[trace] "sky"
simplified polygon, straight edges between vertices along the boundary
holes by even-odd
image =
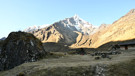
[[[7,37],[10,32],[14,31],[23,30],[30,26],[31,26],[37,25],[38,26],[46,24],[53,24],[53,23],[63,19],[71,17],[75,15],[76,13],[81,18],[96,26],[98,26],[103,23],[110,24],[117,20],[124,15],[129,11],[134,8],[135,8],[135,0],[0,0],[0,38],[3,37]]]

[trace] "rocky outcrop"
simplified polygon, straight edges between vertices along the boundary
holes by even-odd
[[[28,33],[22,32],[14,32],[10,33],[6,40],[5,40],[0,53],[0,70],[5,70],[10,69],[25,62],[31,62],[36,61],[42,57],[46,55],[46,53],[42,45],[41,41],[34,37],[34,35]]]

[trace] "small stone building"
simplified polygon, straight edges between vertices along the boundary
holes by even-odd
[[[128,42],[124,43],[120,43],[119,45],[121,50],[126,50],[131,49],[135,49],[135,42]]]

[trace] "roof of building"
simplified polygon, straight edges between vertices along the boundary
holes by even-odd
[[[131,41],[133,42],[129,42],[119,43],[118,45],[122,46],[127,45],[135,45],[135,41]]]

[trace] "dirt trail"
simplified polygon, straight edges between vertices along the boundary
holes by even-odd
[[[94,57],[93,57],[90,55],[69,55],[65,57],[63,57],[56,59],[44,59],[36,62],[26,63],[25,63],[10,70],[6,71],[0,72],[0,76],[14,76],[19,73],[22,72],[30,73],[35,71],[44,69],[48,68],[61,67],[71,67],[86,66],[91,66],[89,65],[93,66],[95,65],[102,64],[107,65],[114,64],[122,62],[129,61],[133,59],[135,59],[135,51],[123,51],[122,54],[114,55],[110,56],[113,58],[111,60],[106,58],[98,60],[95,60]]]

